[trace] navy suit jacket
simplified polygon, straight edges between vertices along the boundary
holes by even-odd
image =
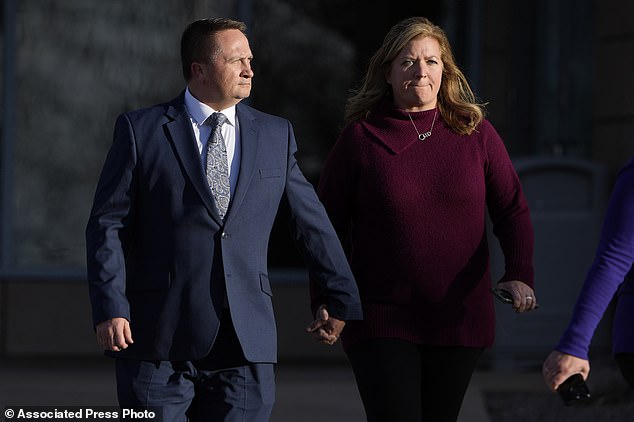
[[[290,211],[290,226],[307,263],[311,278],[317,281],[332,316],[344,320],[362,318],[359,294],[340,243],[312,186],[302,174],[295,159],[296,145],[292,128],[287,120],[260,112],[243,104],[237,105],[242,156],[237,184],[224,222],[218,217],[206,179],[182,93],[169,103],[123,114],[116,121],[113,142],[102,171],[86,231],[88,277],[94,324],[116,317],[129,318],[134,344],[123,351],[107,353],[117,357],[148,360],[194,360],[204,357],[212,348],[226,294],[235,329],[247,360],[254,362],[276,362],[277,340],[267,262],[269,237],[281,200],[287,201]]]

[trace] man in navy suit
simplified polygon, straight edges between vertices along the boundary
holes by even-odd
[[[165,421],[268,421],[275,396],[274,373],[277,339],[267,264],[268,239],[281,201],[288,203],[292,232],[305,258],[312,279],[317,281],[324,302],[307,330],[322,343],[334,344],[347,320],[362,318],[359,293],[338,239],[310,183],[303,176],[295,159],[296,145],[291,124],[285,119],[266,114],[239,103],[250,94],[252,78],[251,54],[243,23],[225,19],[205,19],[190,24],[183,33],[181,44],[182,65],[188,88],[171,102],[123,114],[116,121],[113,142],[102,171],[86,231],[88,280],[97,340],[107,355],[115,357],[119,404],[125,408],[160,407]]]

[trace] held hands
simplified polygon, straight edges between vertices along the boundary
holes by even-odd
[[[580,373],[585,380],[587,379],[590,369],[589,361],[570,355],[555,350],[550,353],[543,364],[542,371],[547,386],[553,390],[556,390],[566,379],[575,374]]]
[[[133,343],[129,321],[124,318],[115,318],[99,323],[96,327],[96,332],[97,342],[102,349],[109,351],[120,351],[127,348],[131,344]]]
[[[336,343],[345,325],[345,321],[340,320],[330,316],[325,305],[319,307],[316,313],[315,320],[310,325],[306,327],[306,332],[311,334],[318,341],[324,344],[331,345]]]
[[[516,312],[520,313],[529,311],[535,309],[538,305],[535,294],[532,288],[522,281],[516,280],[511,280],[513,281],[502,282],[497,285],[497,287],[510,293],[513,297],[513,303],[512,305]]]

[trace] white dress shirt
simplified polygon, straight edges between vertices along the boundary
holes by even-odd
[[[226,147],[229,173],[230,191],[232,198],[234,193],[237,182],[239,171],[241,151],[240,145],[239,124],[236,114],[236,107],[233,106],[224,110],[215,110],[200,101],[193,96],[187,87],[185,94],[185,105],[188,112],[196,140],[202,163],[204,168],[206,157],[207,142],[211,133],[211,127],[203,124],[209,116],[215,112],[219,112],[225,115],[228,119],[228,123],[222,126],[222,134]]]

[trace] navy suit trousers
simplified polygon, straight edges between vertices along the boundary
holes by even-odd
[[[255,363],[246,362],[233,327],[228,311],[225,311],[214,346],[208,356],[198,361],[143,361],[127,359],[117,359],[116,367],[117,385],[119,404],[121,408],[142,409],[151,409],[162,414],[162,420],[166,422],[239,421],[268,422],[275,399],[275,386],[274,363]]]

